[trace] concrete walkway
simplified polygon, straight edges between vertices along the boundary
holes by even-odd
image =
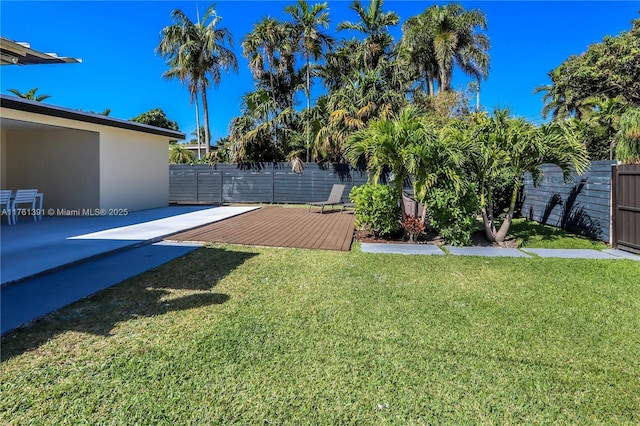
[[[0,267],[2,281],[0,292],[0,334],[4,334],[18,327],[57,310],[65,306],[188,253],[202,245],[198,244],[156,242],[162,238],[184,230],[218,221],[253,210],[259,207],[189,207],[181,206],[134,212],[124,217],[78,217],[70,218],[48,217],[37,223],[24,221],[14,226],[1,226]]]
[[[460,256],[505,257],[522,257],[529,258],[533,257],[552,258],[599,259],[624,259],[640,261],[640,256],[627,252],[615,249],[598,250],[580,249],[542,249],[526,248],[522,249],[490,247],[461,247],[445,246],[446,251],[451,255]],[[446,254],[439,246],[423,244],[396,244],[374,243],[361,243],[361,251],[368,253],[405,254],[410,255],[441,255]]]

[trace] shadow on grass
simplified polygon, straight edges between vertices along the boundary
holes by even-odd
[[[543,243],[543,247],[552,248],[597,248],[602,245],[604,247],[603,243],[583,235],[575,234],[556,227],[546,225],[533,221],[525,219],[518,219],[513,221],[509,231],[509,235],[515,238],[518,242],[519,247],[535,246]]]
[[[232,251],[219,248],[201,248],[157,268],[153,269],[70,305],[3,336],[1,340],[2,350],[0,356],[2,362],[38,347],[66,331],[75,331],[110,337],[115,324],[142,318],[159,316],[171,312],[222,304],[230,299],[229,295],[213,291],[217,284],[227,275],[256,254]]]
[[[528,220],[514,220],[510,228],[509,234],[516,238],[523,246],[533,241],[556,241],[567,237],[568,233],[562,229],[541,224],[537,222]]]

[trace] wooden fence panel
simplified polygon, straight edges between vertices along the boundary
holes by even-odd
[[[618,165],[613,168],[613,185],[614,227],[614,247],[629,251],[636,253],[640,253],[640,165]]]

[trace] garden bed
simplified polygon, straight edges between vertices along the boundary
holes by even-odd
[[[428,244],[442,246],[447,244],[443,237],[435,232],[425,232],[415,241],[410,241],[401,233],[391,235],[383,237],[377,237],[368,231],[365,230],[355,231],[355,240],[362,243],[378,243],[401,244]],[[508,240],[503,243],[491,243],[487,240],[483,231],[477,231],[471,235],[471,246],[478,247],[495,247],[518,248],[518,241],[514,238]]]
[[[534,248],[603,249],[608,247],[606,243],[570,233],[559,228],[540,224],[540,223],[523,219],[514,219],[509,235],[504,243],[488,243],[483,230],[478,230],[471,235],[471,246],[478,247],[497,247],[514,248],[525,247]],[[383,237],[376,237],[371,233],[365,230],[355,231],[355,241],[367,243],[420,244],[446,245],[444,239],[435,232],[423,232],[415,242],[411,242],[402,232]]]

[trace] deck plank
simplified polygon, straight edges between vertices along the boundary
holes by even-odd
[[[330,211],[322,214],[318,211],[309,211],[305,208],[266,206],[257,210],[171,236],[168,240],[176,241],[205,242],[215,242],[248,245],[346,251],[350,250],[354,231],[354,216],[352,211]]]

